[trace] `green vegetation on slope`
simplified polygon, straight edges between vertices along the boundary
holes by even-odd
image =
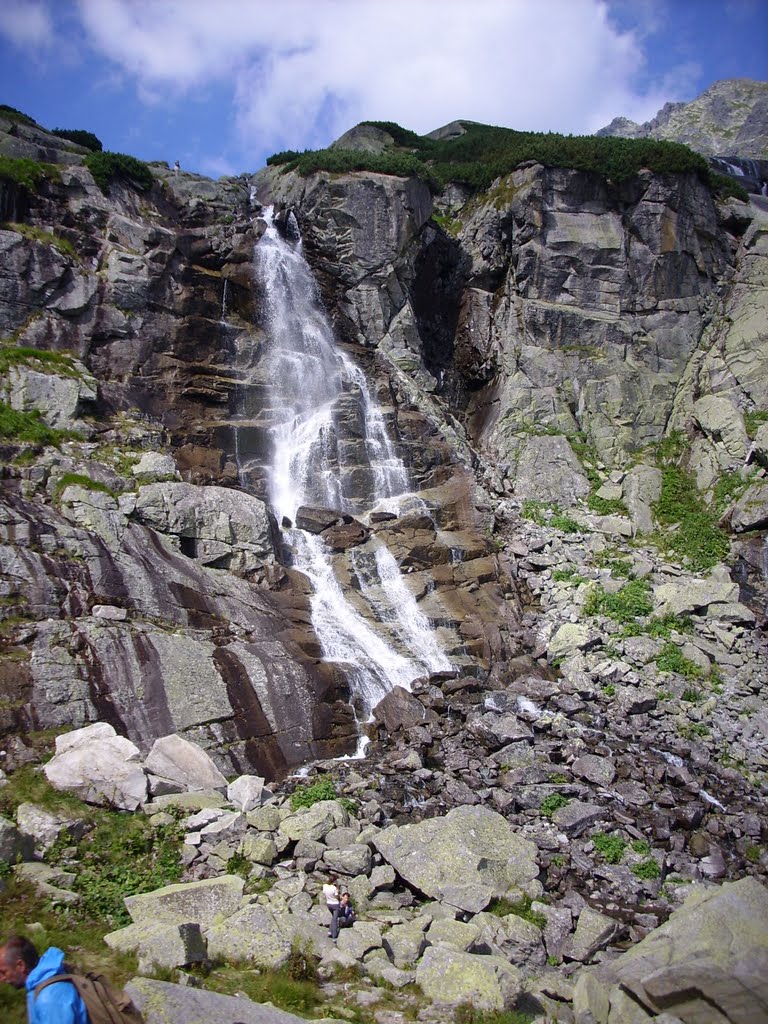
[[[50,132],[55,136],[66,139],[95,152],[103,151],[103,147],[102,143],[94,133],[84,130],[55,128]]]
[[[120,179],[128,182],[141,190],[148,190],[152,185],[154,180],[150,169],[147,164],[129,155],[107,151],[89,153],[83,161],[90,171],[97,185],[106,194],[112,181],[116,179]]]
[[[305,176],[319,170],[338,171],[364,170],[397,175],[416,174],[438,189],[450,182],[462,182],[478,190],[487,189],[495,179],[509,173],[525,161],[534,161],[549,167],[565,167],[596,173],[616,183],[635,176],[641,168],[647,168],[657,173],[675,173],[694,172],[712,186],[707,161],[684,145],[663,141],[590,136],[565,136],[555,133],[518,132],[511,129],[465,123],[465,134],[457,138],[438,141],[417,135],[392,122],[362,122],[385,130],[394,138],[395,147],[380,155],[341,149],[277,153],[266,160],[269,165],[283,165]]]
[[[10,181],[31,191],[35,191],[43,180],[58,178],[58,171],[53,165],[39,162],[26,158],[16,158],[0,155],[0,179]]]

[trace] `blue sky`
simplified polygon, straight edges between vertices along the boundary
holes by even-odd
[[[768,0],[4,0],[0,24],[0,101],[22,110],[45,126],[94,131],[106,148],[146,159],[180,160],[183,168],[212,176],[256,171],[272,151],[323,147],[361,119],[393,120],[422,134],[458,117],[522,129],[589,133],[621,114],[640,122],[650,119],[667,100],[691,100],[719,78],[744,77],[768,80]]]

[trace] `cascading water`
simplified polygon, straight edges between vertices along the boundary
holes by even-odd
[[[293,522],[301,505],[327,507],[362,517],[373,508],[399,513],[424,507],[423,502],[410,492],[408,475],[390,440],[382,411],[369,391],[363,371],[336,345],[331,327],[323,310],[312,273],[304,258],[296,219],[289,220],[284,238],[278,230],[270,208],[263,213],[267,227],[255,252],[257,277],[263,292],[273,411],[271,430],[273,449],[268,481],[270,501],[278,520]],[[312,623],[326,660],[345,664],[359,718],[368,718],[373,707],[396,683],[407,687],[417,676],[451,668],[451,663],[436,641],[435,634],[400,574],[395,558],[377,537],[368,541],[363,550],[355,549],[351,560],[359,585],[359,600],[365,601],[369,613],[364,617],[346,597],[335,575],[330,551],[320,537],[286,526],[285,536],[292,549],[294,564],[313,584]]]

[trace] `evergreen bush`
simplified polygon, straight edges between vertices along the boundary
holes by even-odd
[[[66,139],[95,152],[99,152],[103,150],[103,145],[96,135],[88,131],[82,130],[78,130],[55,128],[50,133],[54,135]]]
[[[107,151],[89,153],[84,160],[85,165],[90,171],[96,183],[103,192],[107,195],[111,182],[115,179],[120,179],[128,182],[143,191],[150,189],[154,181],[150,168],[147,164],[129,155]]]

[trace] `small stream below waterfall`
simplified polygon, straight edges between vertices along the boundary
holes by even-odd
[[[393,512],[426,511],[424,503],[412,492],[406,467],[393,446],[381,408],[370,391],[363,371],[337,345],[309,266],[303,255],[300,234],[292,213],[284,233],[278,230],[271,207],[261,213],[267,228],[254,250],[255,275],[262,295],[265,354],[269,371],[271,452],[268,469],[269,502],[278,521],[283,523],[283,540],[294,567],[307,576],[312,585],[311,621],[325,660],[342,664],[350,683],[357,720],[368,720],[373,708],[395,684],[408,687],[416,677],[453,667],[401,574],[394,556],[377,536],[347,553],[356,588],[354,604],[348,599],[334,569],[334,557],[320,537],[293,527],[298,509],[304,505],[324,507],[351,514],[363,521],[372,510]]]

